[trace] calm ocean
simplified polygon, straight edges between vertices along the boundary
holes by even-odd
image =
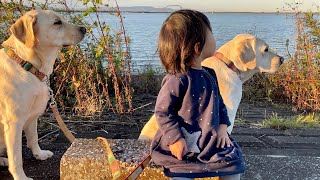
[[[213,32],[217,42],[217,48],[223,44],[230,40],[238,34],[247,33],[253,34],[267,42],[272,50],[283,56],[286,56],[286,41],[289,40],[290,47],[294,47],[295,31],[295,23],[293,15],[279,14],[238,14],[228,13],[226,14],[206,14],[210,20],[213,28]],[[132,57],[132,64],[135,70],[147,65],[155,67],[161,66],[158,58],[155,52],[156,52],[158,33],[163,22],[169,14],[167,13],[123,13],[125,29],[127,34],[131,40],[130,48]],[[115,31],[120,28],[119,19],[106,13],[101,13],[100,16],[106,23],[111,25],[111,29]]]

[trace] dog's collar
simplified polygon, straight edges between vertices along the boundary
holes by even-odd
[[[226,64],[229,68],[238,74],[240,73],[240,72],[231,60],[225,57],[222,53],[218,52],[215,52],[214,55],[216,57]]]
[[[12,49],[8,47],[4,47],[4,50],[9,57],[16,62],[21,65],[21,67],[27,71],[31,72],[33,74],[41,81],[43,81],[46,76],[45,74],[41,72],[36,68],[29,62],[24,60],[17,55]]]

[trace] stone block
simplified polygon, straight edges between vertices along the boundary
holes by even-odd
[[[107,153],[105,145],[101,142],[95,139],[76,139],[68,149],[61,159],[60,166],[60,180],[107,180],[112,179],[112,175],[109,166],[107,158]],[[124,179],[142,160],[148,156],[150,147],[150,142],[132,139],[109,139],[108,141],[111,148],[116,158],[119,162],[121,168],[121,172],[122,176],[118,179]],[[139,177],[138,180],[166,180],[170,178],[165,177],[162,171],[162,168],[151,163],[150,163]],[[206,178],[209,179],[219,179],[217,178]]]

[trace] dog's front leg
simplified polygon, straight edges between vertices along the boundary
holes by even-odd
[[[1,129],[2,128],[1,130],[0,128],[0,133],[1,133],[0,136],[0,156],[2,156],[4,152],[5,148],[5,144],[3,134],[3,127],[1,121],[0,123],[0,127]],[[8,159],[3,157],[0,157],[0,166],[8,166]]]
[[[23,168],[22,153],[22,138],[23,124],[22,124],[18,121],[8,121],[4,123],[4,129],[5,141],[9,163],[9,170],[15,180],[31,180],[33,179],[27,177],[24,172]]]
[[[27,140],[27,147],[30,148],[35,158],[39,160],[45,160],[53,156],[53,154],[51,151],[45,150],[41,150],[38,143],[37,123],[37,118],[32,118],[34,119],[30,119],[26,124],[24,129]]]
[[[0,123],[0,127],[1,129],[2,128],[1,130],[0,128],[0,133],[1,133],[0,136],[0,156],[2,156],[4,152],[5,148],[5,144],[3,134],[3,128],[2,123]],[[0,166],[8,166],[8,159],[3,157],[0,157]]]

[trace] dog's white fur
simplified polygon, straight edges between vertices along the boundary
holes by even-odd
[[[213,56],[204,60],[201,65],[214,69],[217,76],[220,92],[228,111],[228,116],[231,124],[228,128],[229,134],[232,131],[236,114],[242,95],[242,84],[249,79],[256,73],[262,72],[273,73],[279,68],[283,60],[283,58],[269,51],[265,52],[268,47],[266,42],[258,38],[248,34],[240,34],[217,50],[217,52],[221,53],[228,59],[232,61],[239,71],[239,74],[230,69],[224,62]],[[144,127],[141,132],[139,139],[150,140],[153,138],[158,129],[158,125],[154,114]]]
[[[0,153],[4,152],[6,147],[8,159],[0,157],[0,165],[9,165],[9,170],[15,180],[30,179],[25,174],[23,169],[22,154],[22,133],[24,130],[27,140],[27,145],[31,150],[35,158],[41,160],[45,160],[54,154],[49,151],[40,149],[38,142],[37,125],[37,119],[45,110],[49,97],[48,88],[45,82],[40,81],[35,75],[25,70],[17,63],[8,57],[4,50],[0,48],[0,144]],[[33,10],[28,12],[14,23],[10,29],[12,35],[1,45],[4,47],[11,47],[19,57],[31,63],[40,71],[49,76],[53,71],[54,64],[61,47],[71,45],[78,43],[83,39],[85,32],[84,27],[80,27],[66,22],[62,16],[52,11],[46,10]]]

